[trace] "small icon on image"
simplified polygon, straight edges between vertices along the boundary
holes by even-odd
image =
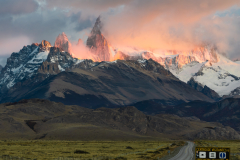
[[[220,152],[219,154],[219,158],[224,159],[226,158],[226,152]]]
[[[216,152],[209,152],[209,158],[216,158]]]
[[[206,152],[199,152],[199,158],[206,158]]]

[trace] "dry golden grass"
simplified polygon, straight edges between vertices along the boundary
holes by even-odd
[[[219,141],[203,140],[198,140],[200,141],[195,141],[196,145],[199,147],[223,147],[230,148],[230,155],[235,154],[235,156],[231,156],[231,160],[240,160],[240,155],[237,154],[240,154],[240,140],[231,140]]]
[[[25,158],[42,160],[43,159],[55,159],[61,157],[78,158],[85,159],[101,157],[111,157],[114,159],[118,157],[121,157],[129,159],[145,159],[147,158],[156,159],[166,155],[168,150],[172,150],[176,147],[184,144],[184,142],[162,141],[111,141],[107,142],[95,141],[50,141],[43,141],[38,140],[34,141],[0,141],[0,155],[7,155],[13,157],[18,157]],[[169,146],[173,143],[176,143],[176,145]]]

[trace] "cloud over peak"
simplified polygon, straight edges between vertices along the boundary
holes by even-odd
[[[208,42],[216,44],[221,51],[229,54],[231,59],[236,57],[240,48],[239,44],[240,40],[239,36],[240,32],[239,26],[240,22],[239,0],[20,0],[0,0],[0,41],[5,41],[6,39],[11,43],[15,37],[27,37],[30,42],[39,42],[44,39],[53,43],[58,34],[64,32],[67,34],[70,41],[77,41],[80,37],[84,41],[89,34],[94,24],[97,17],[101,15],[103,26],[102,32],[108,41],[113,46],[129,46],[142,49],[148,49],[152,50],[157,49],[188,50],[204,42]],[[16,51],[18,50],[11,50],[0,51],[0,54],[11,54],[11,51]],[[231,15],[231,6],[237,8]],[[25,45],[21,40],[18,45]]]

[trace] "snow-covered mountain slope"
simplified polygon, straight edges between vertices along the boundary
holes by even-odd
[[[93,105],[102,106],[102,104],[113,104],[122,105],[131,104],[139,101],[153,99],[163,99],[171,101],[177,101],[181,103],[184,101],[203,100],[213,102],[213,100],[205,95],[197,91],[185,83],[180,81],[160,64],[152,60],[118,60],[110,62],[102,61],[104,62],[94,62],[91,60],[83,60],[77,65],[72,65],[76,68],[71,68],[69,72],[63,72],[45,79],[43,83],[32,83],[37,75],[30,79],[25,81],[20,87],[13,87],[4,98],[4,95],[1,102],[17,101],[20,99],[38,98],[49,99],[64,103],[80,105],[84,103],[92,108]],[[87,103],[86,99],[90,99],[91,103]]]
[[[186,83],[192,78],[190,77],[192,77],[204,67],[207,62],[208,61],[200,63],[196,61],[194,61],[190,63],[183,66],[182,68],[178,69],[174,69],[170,68],[172,69],[168,70],[181,80]]]
[[[95,50],[92,50],[100,61],[106,61],[119,59],[124,60],[152,59],[162,65],[174,75],[182,81],[186,83],[193,77],[196,82],[200,84],[204,88],[205,84],[209,88],[213,90],[221,96],[230,94],[233,90],[240,86],[239,82],[238,77],[240,77],[240,72],[237,71],[240,69],[240,64],[234,62],[219,54],[217,49],[214,45],[208,44],[204,44],[190,51],[179,51],[171,50],[149,51],[128,47],[113,47],[115,53],[110,53],[109,49],[107,49],[109,45],[104,41],[108,42],[105,38],[97,41],[97,36],[104,37],[101,33],[101,23],[100,18],[98,18],[92,30],[92,36],[88,38],[87,45],[90,48],[95,47]],[[107,46],[99,45],[95,45],[100,43]]]
[[[1,89],[12,87],[15,83],[22,80],[22,79],[31,77],[38,69],[42,63],[42,62],[46,60],[49,52],[49,47],[51,47],[50,43],[46,41],[42,41],[42,43],[40,44],[36,44],[36,43],[31,45],[25,46],[20,51],[16,53],[12,53],[12,55],[7,59],[7,63],[5,67],[3,68],[1,73],[0,76],[0,83]]]
[[[193,76],[194,80],[202,84],[207,86],[216,92],[221,96],[225,95],[229,95],[233,90],[240,86],[240,78],[230,73],[219,66],[213,66],[209,67],[205,66],[199,72]]]
[[[59,48],[53,47],[51,45],[48,41],[43,40],[40,44],[36,43],[35,43],[31,45],[25,46],[18,52],[10,54],[12,55],[8,58],[6,66],[2,69],[0,76],[0,85],[1,93],[3,93],[10,88],[16,84],[16,83],[29,78],[38,73],[47,74],[47,75],[52,74],[56,74],[62,71],[65,71],[65,69],[77,64],[82,61],[72,57],[68,52],[66,52]]]
[[[239,70],[240,68],[240,64],[232,61],[229,59],[221,55],[218,55],[219,59],[220,60],[216,63],[212,63],[213,68],[214,67],[218,67],[218,66],[225,70],[231,74],[235,75],[236,76],[240,77],[240,73]]]
[[[167,69],[179,69],[183,67],[185,65],[195,61],[202,63],[208,61],[211,63],[215,63],[219,62],[219,57],[217,51],[217,49],[212,45],[207,45],[197,47],[193,50],[185,52],[183,51],[167,51],[169,50],[152,52],[151,51],[132,49],[129,47],[122,48],[118,48],[116,53],[114,59],[120,59],[122,60],[129,59],[129,56],[134,58],[130,58],[132,59],[136,59],[140,58],[145,59],[152,59],[164,66]]]
[[[240,68],[240,64],[234,62],[221,55],[218,55],[218,62],[214,63],[212,63],[208,61],[200,63],[195,61],[185,65],[181,68],[169,69],[173,74],[181,80],[187,83],[192,77],[196,82],[197,82],[203,86],[207,85],[206,86],[213,90],[221,96],[230,94],[233,95],[234,93],[236,94],[239,92],[236,92],[232,93],[232,91],[239,87],[240,87],[240,74],[238,71]]]
[[[140,56],[136,54],[133,56],[129,56],[119,51],[116,53],[115,57],[118,57],[118,59],[150,59],[150,58],[156,61],[162,65],[167,69],[174,75],[182,81],[186,83],[193,77],[196,82],[200,84],[204,88],[205,85],[214,91],[221,96],[226,95],[233,94],[232,91],[238,87],[240,87],[240,81],[238,77],[240,77],[240,72],[237,71],[240,69],[240,64],[236,63],[217,53],[217,51],[207,45],[205,48],[199,48],[191,52],[187,53],[180,52],[174,55],[164,55],[158,56],[152,52],[142,52]],[[237,91],[233,93],[238,93]]]
[[[113,61],[118,59],[123,60],[151,59],[152,59],[162,65],[167,69],[174,72],[173,73],[175,76],[180,68],[181,69],[184,65],[197,62],[202,63],[207,61],[211,63],[215,63],[219,62],[219,58],[218,54],[217,49],[214,45],[208,44],[204,44],[195,48],[195,49],[188,51],[164,50],[150,51],[128,46],[116,46],[110,47],[109,43],[102,33],[101,30],[103,25],[101,21],[100,17],[98,17],[89,37],[88,37],[86,45],[90,48],[91,52],[93,52],[96,57],[93,58],[94,61]],[[178,75],[186,82],[190,79],[192,75],[195,71],[192,71],[190,76],[186,73],[182,72]],[[194,70],[198,71],[200,65]],[[188,68],[190,67],[185,67]]]

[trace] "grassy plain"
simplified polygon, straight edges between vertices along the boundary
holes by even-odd
[[[230,159],[233,160],[240,160],[240,140],[231,140],[219,141],[203,140],[198,140],[200,141],[195,141],[195,143],[197,146],[198,147],[221,147],[230,148],[230,152],[231,156]]]
[[[75,158],[80,159],[116,159],[150,159],[157,159],[162,157],[167,154],[168,150],[172,150],[177,147],[185,143],[181,141],[128,141],[110,141],[106,142],[102,141],[49,141],[37,140],[35,141],[0,141],[0,157],[5,155],[12,157],[16,157],[28,159],[35,159],[39,160],[48,159],[62,159],[58,157],[62,157],[71,159]],[[109,158],[102,158],[107,157]]]

